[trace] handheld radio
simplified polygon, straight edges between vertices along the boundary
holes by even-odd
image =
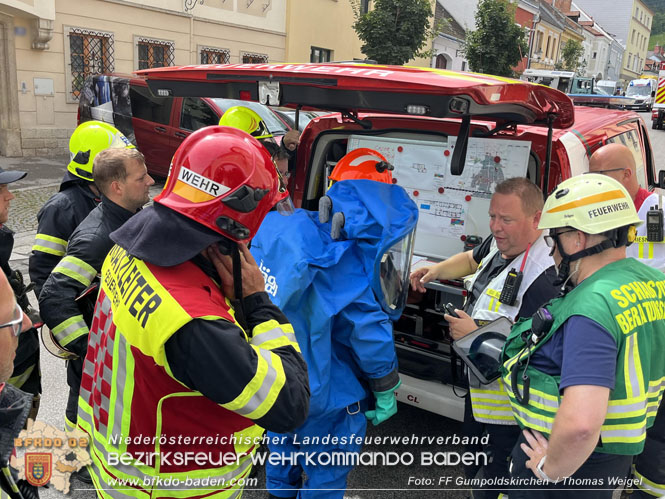
[[[514,267],[509,271],[500,294],[499,301],[504,304],[511,306],[515,304],[518,293],[523,277],[523,272],[531,245],[531,243],[528,245],[521,263],[520,269],[518,272]]]
[[[451,303],[447,303],[445,306],[446,313],[454,318],[459,318],[459,316],[455,311],[456,307]]]
[[[663,213],[663,209],[653,205],[649,211],[648,211],[646,216],[647,240],[650,242],[662,242],[664,237],[663,230],[664,217]]]
[[[508,273],[499,298],[500,302],[510,306],[514,305],[523,277],[523,272],[512,268]]]

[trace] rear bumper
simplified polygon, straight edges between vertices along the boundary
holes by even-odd
[[[455,420],[462,421],[464,416],[464,399],[457,396],[453,391],[452,386],[434,381],[429,381],[415,378],[405,374],[399,374],[402,384],[396,392],[398,402],[399,401]],[[466,390],[461,388],[456,388],[457,393],[461,396],[466,395]]]

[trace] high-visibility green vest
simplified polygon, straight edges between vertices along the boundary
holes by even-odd
[[[612,263],[597,271],[564,296],[551,301],[545,306],[555,319],[552,327],[536,345],[527,349],[522,333],[530,337],[531,319],[521,321],[514,326],[504,347],[502,374],[510,399],[514,414],[520,426],[535,429],[547,435],[551,433],[555,417],[562,398],[559,391],[560,377],[546,374],[528,364],[526,374],[530,378],[529,399],[525,406],[517,402],[511,381],[511,374],[517,369],[517,386],[521,394],[525,390],[522,381],[527,357],[547,342],[569,317],[576,315],[586,317],[598,323],[612,335],[616,342],[618,350],[615,387],[611,392],[606,418],[602,426],[599,446],[595,450],[602,453],[625,455],[639,454],[643,449],[646,431],[653,423],[665,386],[665,276],[660,272],[638,262],[630,257]]]

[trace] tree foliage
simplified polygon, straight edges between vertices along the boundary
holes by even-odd
[[[369,58],[375,60],[380,64],[390,64],[401,65],[417,56],[423,56],[419,53],[433,33],[429,28],[431,18],[433,14],[429,0],[375,0],[373,9],[362,15],[359,0],[350,0],[354,10],[355,21],[353,27],[362,43],[362,52]]]
[[[653,17],[651,29],[651,35],[659,34],[665,32],[665,12],[656,12]]]
[[[476,30],[467,33],[464,49],[471,71],[502,76],[514,76],[513,66],[516,66],[527,53],[528,48],[524,29],[515,23],[515,5],[506,0],[480,0],[476,13]]]
[[[569,39],[563,46],[561,50],[561,61],[555,65],[555,69],[561,69],[569,71],[578,71],[582,62],[580,59],[584,52],[584,49],[582,45],[579,41],[573,39]]]

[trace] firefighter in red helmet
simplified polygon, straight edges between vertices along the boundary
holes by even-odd
[[[309,396],[307,370],[291,325],[266,294],[263,277],[245,244],[255,234],[265,215],[277,204],[285,202],[288,195],[266,150],[244,131],[214,125],[192,133],[175,153],[165,188],[153,204],[110,235],[116,244],[103,264],[101,289],[95,311],[80,391],[78,426],[91,437],[91,477],[102,498],[136,497],[136,490],[118,486],[126,476],[140,477],[138,489],[147,494],[171,495],[159,485],[184,476],[194,483],[177,492],[178,497],[237,497],[242,491],[243,480],[251,471],[251,457],[261,442],[264,427],[279,432],[291,430],[303,422],[308,412]],[[214,479],[221,486],[213,495],[201,484]],[[114,455],[132,455],[134,461],[109,459]],[[188,453],[197,454],[197,460],[175,459]],[[145,444],[144,435],[159,436]]]

